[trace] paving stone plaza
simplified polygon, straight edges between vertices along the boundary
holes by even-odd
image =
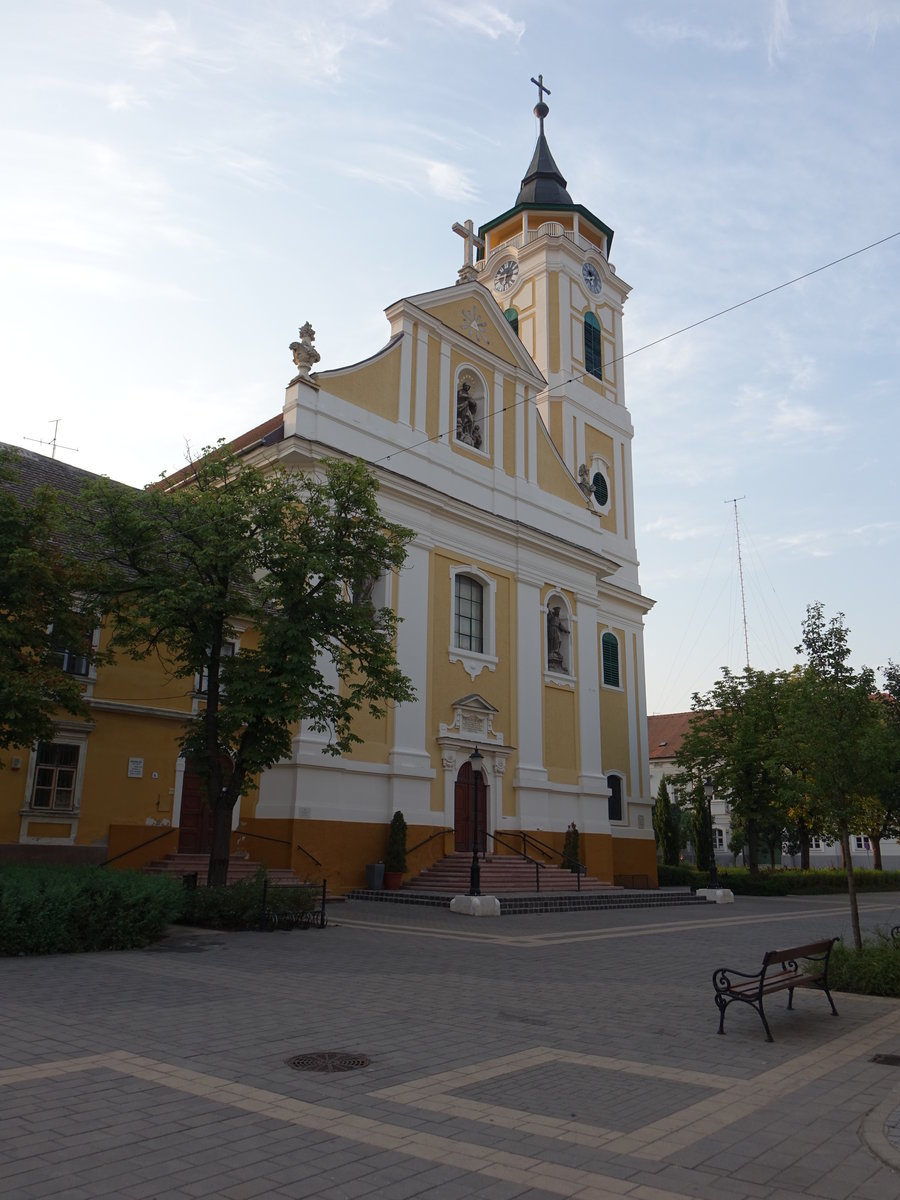
[[[846,898],[739,899],[733,906],[566,913],[479,920],[435,909],[357,902],[333,907],[327,929],[265,934],[223,934],[181,929],[153,950],[115,954],[0,960],[0,1195],[13,1198],[176,1197],[466,1200],[744,1199],[809,1197],[896,1200],[900,1193],[900,1065],[872,1061],[874,1055],[900,1056],[900,1001],[835,994],[839,1018],[816,991],[797,992],[793,1013],[777,995],[766,1006],[775,1041],[768,1045],[756,1013],[733,1004],[720,1038],[710,976],[719,965],[756,971],[765,950],[849,932]],[[295,1056],[330,1051],[369,1059],[368,1065],[341,1073],[298,1072],[286,1063]],[[900,922],[900,894],[862,898],[865,925],[887,927]]]

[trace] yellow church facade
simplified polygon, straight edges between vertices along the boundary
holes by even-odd
[[[542,130],[513,208],[476,230],[471,222],[454,227],[464,240],[464,265],[451,285],[399,300],[386,310],[391,334],[383,350],[360,364],[318,371],[311,326],[292,345],[295,368],[280,414],[235,440],[234,448],[259,467],[313,472],[324,457],[360,457],[377,475],[382,513],[414,531],[404,568],[373,583],[373,602],[398,612],[397,661],[416,687],[417,701],[395,707],[381,720],[359,717],[360,744],[338,759],[323,752],[325,736],[303,723],[293,739],[291,758],[268,770],[235,812],[233,846],[258,859],[327,879],[336,892],[363,884],[365,864],[383,857],[389,818],[400,809],[409,823],[410,873],[453,851],[472,852],[475,803],[480,846],[487,852],[544,855],[539,846],[561,849],[567,826],[577,824],[587,872],[610,882],[656,886],[644,681],[643,620],[651,604],[640,591],[635,543],[630,418],[624,398],[622,320],[628,289],[609,260],[613,231],[571,199],[544,137],[545,104],[536,107]],[[128,677],[148,664],[102,668],[93,687],[91,731],[81,730],[79,821],[67,845],[105,843],[128,866],[203,841],[195,787],[174,743],[184,716],[203,696],[166,695],[164,682]],[[3,841],[24,828],[38,765],[22,770],[16,815],[3,804]],[[103,707],[104,686],[132,703],[124,715]],[[126,741],[142,776],[121,779]],[[139,753],[139,726],[150,750]]]

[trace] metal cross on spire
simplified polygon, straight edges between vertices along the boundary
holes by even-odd
[[[534,111],[540,122],[540,132],[543,137],[544,131],[544,120],[549,112],[549,106],[543,101],[544,94],[550,95],[550,89],[543,84],[543,77],[540,73],[537,79],[532,76],[531,81],[539,89],[539,100],[537,105],[535,106]]]

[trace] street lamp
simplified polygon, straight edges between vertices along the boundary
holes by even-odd
[[[472,862],[470,870],[470,896],[480,896],[480,868],[478,860],[478,810],[478,788],[480,776],[480,770],[483,758],[476,745],[469,759],[473,773],[473,792],[474,804]]]
[[[718,885],[717,863],[715,852],[715,833],[711,808],[714,791],[711,777],[707,776],[703,784],[703,789],[706,800],[708,815],[710,854],[709,869],[709,883],[712,888],[717,889]]]

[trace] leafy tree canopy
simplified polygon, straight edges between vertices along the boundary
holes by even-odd
[[[60,500],[51,488],[39,487],[28,495],[19,478],[18,464],[10,454],[0,457],[0,748],[23,747],[54,736],[54,720],[61,712],[83,716],[83,678],[64,672],[64,650],[76,653],[86,667],[94,658],[90,640],[97,618],[82,598],[86,583],[81,563],[65,547]]]
[[[385,521],[377,507],[377,482],[362,462],[325,461],[316,476],[275,471],[264,474],[220,445],[209,449],[176,486],[157,485],[139,492],[103,479],[85,489],[85,534],[100,572],[99,592],[112,625],[112,645],[140,658],[155,653],[174,678],[203,680],[203,698],[181,741],[182,750],[196,761],[214,814],[210,883],[225,881],[232,810],[239,797],[253,786],[261,770],[290,755],[292,734],[301,719],[328,736],[327,750],[337,755],[359,740],[352,719],[364,706],[379,716],[388,704],[414,700],[413,688],[396,663],[394,644],[397,620],[390,607],[376,611],[369,598],[374,580],[402,565],[410,531]]]

